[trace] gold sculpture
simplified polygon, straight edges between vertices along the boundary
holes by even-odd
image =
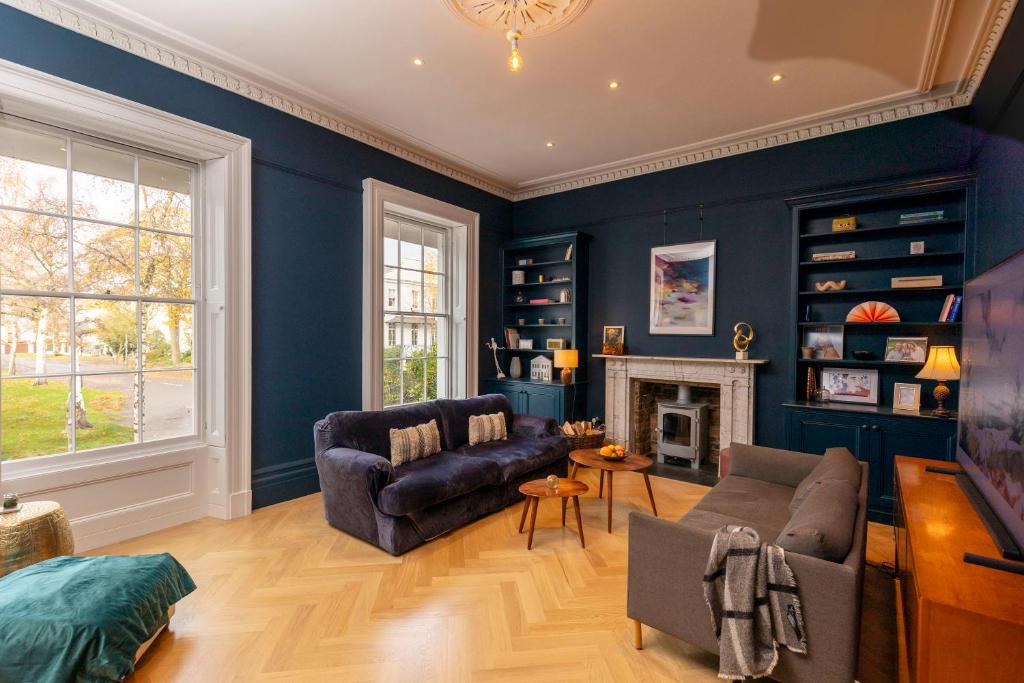
[[[737,360],[748,360],[748,349],[750,344],[754,338],[754,332],[752,326],[746,322],[739,322],[734,325],[733,330],[735,334],[733,341],[733,346],[736,352],[735,356]]]

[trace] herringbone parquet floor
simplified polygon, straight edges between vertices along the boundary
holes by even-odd
[[[649,511],[641,476],[630,473],[616,477],[613,534],[605,532],[605,503],[596,499],[597,481],[592,471],[580,473],[592,490],[581,501],[587,546],[583,551],[571,526],[562,529],[558,500],[541,501],[533,550],[526,551],[526,537],[516,532],[522,505],[515,505],[397,558],[327,526],[317,494],[256,511],[252,516],[229,522],[205,519],[97,550],[95,554],[170,552],[191,572],[199,588],[179,604],[171,625],[141,662],[133,682],[311,681],[716,681],[717,658],[666,635],[645,628],[645,650],[635,651],[625,611],[628,513],[635,509]],[[677,519],[706,493],[705,487],[655,477],[651,479],[662,518]]]

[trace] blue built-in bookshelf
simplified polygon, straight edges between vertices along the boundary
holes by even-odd
[[[962,296],[964,281],[973,276],[971,255],[975,185],[974,175],[959,175],[859,188],[792,199],[792,303],[795,314],[791,337],[792,400],[786,403],[786,434],[790,449],[820,453],[832,446],[846,446],[870,466],[870,508],[874,520],[890,520],[893,496],[892,468],[895,454],[952,460],[955,449],[956,421],[932,416],[934,382],[915,379],[924,362],[895,361],[886,356],[886,341],[892,337],[926,338],[928,345],[953,345],[960,355],[962,310],[956,318],[941,316],[946,298]],[[809,369],[819,384],[825,368],[867,369],[878,373],[878,402],[870,404],[807,401],[806,390]],[[846,322],[847,315],[855,305],[868,301],[884,302],[897,310],[898,322]],[[922,385],[920,411],[893,410],[894,387],[898,383]],[[817,351],[812,358],[801,357],[801,347],[823,337],[839,340],[834,353]],[[941,276],[941,285],[894,287],[891,278]],[[833,231],[833,218],[855,216],[855,230]],[[854,251],[849,260],[818,261],[815,254]],[[847,281],[841,290],[819,291],[815,284],[830,281]],[[958,385],[954,381],[947,407],[956,410]],[[924,242],[923,253],[911,253],[911,242]]]

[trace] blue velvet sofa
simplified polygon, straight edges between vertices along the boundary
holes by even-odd
[[[400,555],[432,539],[521,500],[519,484],[553,474],[566,477],[569,448],[556,423],[550,418],[513,414],[506,396],[496,394],[461,400],[440,400],[379,411],[337,411],[314,424],[315,458],[328,522],[334,527],[377,546],[394,555]],[[436,419],[441,437],[442,452],[397,467],[390,463],[390,429],[408,427],[429,422]],[[510,434],[507,440],[468,446],[468,417],[503,411]]]

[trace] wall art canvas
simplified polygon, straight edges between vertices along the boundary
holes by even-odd
[[[830,391],[830,400],[841,402],[872,404],[878,405],[879,400],[879,375],[877,370],[864,370],[844,368],[824,368],[822,372],[821,387]]]
[[[603,330],[602,349],[602,354],[613,355],[624,355],[624,326],[604,326]]]
[[[651,255],[650,334],[687,335],[713,335],[715,291],[716,241],[703,241],[652,248]]]

